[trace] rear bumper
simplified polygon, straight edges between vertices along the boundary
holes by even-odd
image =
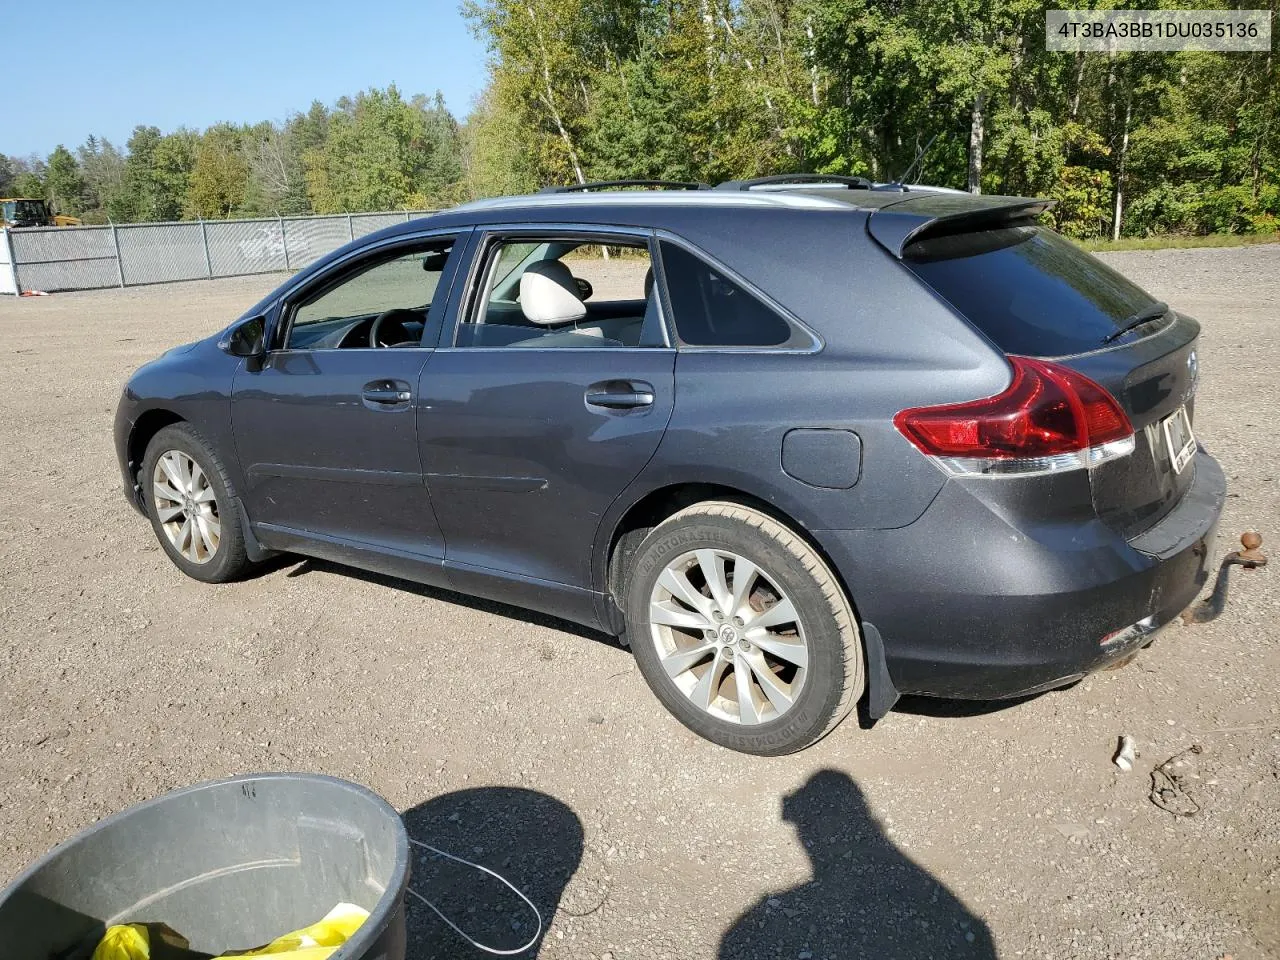
[[[1225,495],[1225,478],[1217,462],[1202,450],[1197,457],[1194,484],[1164,521],[1131,542],[1098,521],[1016,527],[975,500],[960,483],[950,481],[922,517],[908,527],[885,531],[822,531],[817,534],[851,590],[861,618],[874,624],[882,634],[889,673],[899,692],[969,699],[1007,698],[1059,687],[1121,659],[1152,640],[1150,635],[1191,604],[1215,569],[1214,538]],[[1104,638],[1141,622],[1142,626],[1102,644]]]

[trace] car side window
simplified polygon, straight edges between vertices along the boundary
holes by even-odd
[[[791,325],[774,310],[698,256],[676,244],[664,241],[661,245],[662,264],[676,333],[681,343],[693,346],[777,346],[787,343],[792,337]]]
[[[362,265],[335,285],[326,286],[294,306],[285,344],[286,349],[326,349],[419,346],[434,297],[453,246],[453,238],[443,238],[407,249],[402,248]]]
[[[488,247],[479,275],[484,281],[468,316],[458,325],[455,347],[548,349],[555,348],[666,347],[661,309],[654,291],[648,244],[645,240],[610,239],[607,244],[588,237],[556,236],[497,240]]]

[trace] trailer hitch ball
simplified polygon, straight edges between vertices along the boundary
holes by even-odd
[[[1261,551],[1262,537],[1256,531],[1246,531],[1240,538],[1243,549],[1237,553],[1245,568],[1251,568],[1266,565],[1268,559]]]
[[[1217,618],[1223,611],[1227,597],[1229,570],[1230,566],[1239,566],[1245,569],[1253,569],[1267,565],[1268,558],[1261,551],[1262,538],[1256,531],[1246,531],[1240,538],[1242,549],[1228,553],[1221,562],[1218,575],[1212,592],[1208,598],[1184,611],[1182,615],[1183,622],[1189,625],[1207,623]]]

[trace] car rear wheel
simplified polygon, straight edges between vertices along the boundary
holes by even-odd
[[[161,429],[148,445],[139,476],[149,517],[160,545],[178,568],[196,580],[214,583],[236,580],[253,568],[245,550],[238,505],[223,464],[203,439],[187,424],[179,423]]]
[[[740,752],[778,756],[807,747],[835,727],[854,707],[864,687],[863,655],[856,622],[844,591],[820,556],[804,541],[773,518],[757,510],[727,502],[706,502],[687,507],[653,529],[637,550],[625,598],[627,627],[638,665],[658,699],[687,727],[709,740]]]

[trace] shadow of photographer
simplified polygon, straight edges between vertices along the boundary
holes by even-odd
[[[941,957],[996,958],[996,953],[989,929],[940,882],[898,850],[872,814],[858,785],[844,773],[823,769],[782,801],[783,817],[794,826],[812,865],[812,879],[789,890],[767,895],[744,913],[720,941],[719,960],[751,960],[755,958],[800,958],[804,960],[910,960]]]

